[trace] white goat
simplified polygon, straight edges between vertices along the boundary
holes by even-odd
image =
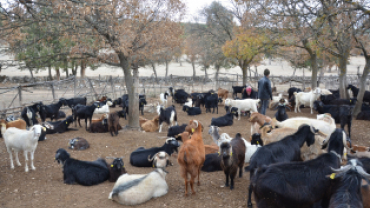
[[[111,101],[107,101],[106,103],[107,104],[99,108],[95,108],[94,113],[95,114],[107,114],[107,116],[110,112],[109,106],[113,105],[112,104],[112,102]]]
[[[326,114],[324,114],[325,120],[312,119],[304,117],[299,117],[291,118],[281,122],[278,121],[274,118],[271,125],[274,127],[276,126],[280,128],[284,128],[282,127],[297,129],[303,124],[311,125],[315,128],[319,130],[323,133],[327,135],[327,138],[329,138],[336,128],[336,126],[335,122],[333,118]]]
[[[146,175],[144,174],[125,174],[120,176],[114,186],[113,189],[108,198],[117,202],[123,205],[136,205],[141,204],[153,198],[160,197],[168,193],[168,186],[165,179],[167,172],[162,168],[158,168]]]
[[[319,98],[321,94],[321,90],[320,88],[316,88],[313,92],[311,89],[311,91],[307,93],[305,92],[298,92],[300,93],[294,92],[295,100],[296,104],[295,105],[295,113],[297,113],[297,108],[300,113],[301,111],[299,107],[301,105],[310,106],[311,110],[311,114],[313,114],[313,103]]]
[[[192,100],[193,99],[188,99],[188,101],[183,104],[186,106],[192,107],[192,103],[193,105]]]
[[[238,108],[238,120],[240,120],[241,111],[250,111],[251,113],[255,112],[259,112],[257,110],[258,105],[260,101],[259,99],[255,100],[256,99],[252,99],[236,100],[226,99],[225,102],[225,106],[234,107]]]
[[[245,163],[249,163],[252,156],[258,149],[259,148],[262,146],[258,145],[253,145],[249,142],[243,138],[242,138],[244,142],[246,147],[245,158]]]
[[[283,98],[283,94],[281,93],[279,93],[278,96],[273,96],[273,100],[270,102],[269,107],[271,109],[276,107],[279,103],[281,99],[284,99],[285,100],[284,104],[288,104],[288,100]]]
[[[30,152],[31,162],[31,169],[34,170],[36,169],[33,163],[34,157],[34,153],[37,147],[39,138],[43,127],[40,125],[35,125],[28,130],[25,130],[12,127],[6,129],[6,126],[3,122],[1,125],[1,130],[8,153],[9,153],[11,169],[15,169],[14,168],[12,153],[14,149],[16,162],[18,166],[22,166],[20,162],[19,163],[18,152],[22,150],[25,158],[25,172],[29,171],[27,163],[28,159],[27,153]]]
[[[150,113],[154,113],[156,110],[156,106],[153,104],[147,104],[149,105],[144,105],[144,112]]]
[[[216,126],[210,126],[209,132],[208,132],[211,136],[212,137],[214,142],[219,146],[224,142],[228,142],[232,140],[234,138],[232,138],[226,133],[222,133],[221,135],[219,134],[220,128]]]
[[[165,106],[166,108],[167,106],[167,99],[169,95],[168,92],[164,92],[166,93],[162,93],[161,92],[160,97],[161,104]]]

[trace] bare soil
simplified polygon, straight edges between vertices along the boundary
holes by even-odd
[[[121,131],[117,137],[111,137],[109,133],[94,134],[86,132],[83,124],[82,128],[77,127],[78,131],[71,131],[61,134],[47,135],[47,140],[39,143],[35,155],[35,162],[36,171],[24,172],[24,158],[21,152],[20,157],[21,167],[16,166],[14,170],[10,170],[9,157],[2,138],[0,142],[0,207],[4,208],[23,207],[116,207],[123,207],[107,198],[114,184],[107,181],[99,185],[88,187],[77,185],[67,185],[63,183],[62,167],[53,160],[57,148],[68,148],[68,140],[78,136],[87,139],[91,146],[88,150],[80,151],[68,150],[73,158],[90,161],[95,160],[99,157],[112,156],[124,156],[126,170],[131,174],[143,174],[151,172],[153,168],[142,168],[132,167],[129,162],[130,153],[140,146],[147,148],[164,145],[166,133],[147,133],[127,131]],[[242,178],[236,178],[235,188],[232,192],[229,188],[220,188],[224,185],[225,177],[223,172],[206,173],[201,171],[201,186],[195,186],[196,195],[184,197],[184,182],[179,173],[179,167],[176,156],[172,156],[173,166],[166,168],[169,172],[166,178],[169,188],[169,193],[162,197],[152,200],[136,207],[246,207],[249,182],[249,174],[245,172]],[[203,138],[206,145],[213,142],[207,131],[212,117],[217,117],[225,114],[224,106],[219,106],[219,114],[204,113],[198,116],[189,117],[176,105],[178,114],[179,124],[187,123],[192,119],[200,120],[204,127]],[[370,146],[368,138],[370,122],[354,120],[352,128],[352,144],[356,144]],[[246,138],[250,138],[250,123],[247,117],[242,117],[240,121],[234,120],[234,126],[222,127],[222,132],[226,132],[232,136],[239,132]],[[309,115],[309,108],[304,108],[302,113],[287,112],[290,117],[303,116],[315,118],[317,114]],[[146,118],[152,119],[156,114],[145,114]],[[121,119],[119,123],[123,126],[127,124],[127,120]],[[273,117],[274,111],[268,110],[267,115]],[[111,111],[117,111],[121,108],[116,108]],[[68,110],[67,115],[72,114]]]

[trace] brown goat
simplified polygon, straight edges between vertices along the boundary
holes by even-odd
[[[217,153],[219,150],[219,149],[218,145],[214,144],[210,144],[212,145],[204,145],[205,149],[205,154]],[[191,139],[189,132],[186,132],[186,131],[182,133],[177,135],[179,137],[180,137],[182,142],[184,143],[184,141]]]
[[[20,129],[26,129],[27,124],[26,123],[24,120],[20,119],[14,121],[6,122],[6,121],[2,119],[1,121],[0,119],[0,124],[2,123],[6,124],[6,128],[13,127]]]
[[[269,117],[264,115],[257,112],[252,112],[254,113],[251,113],[250,119],[249,119],[251,123],[251,135],[253,135],[255,133],[261,133],[260,127],[264,125],[266,123],[271,123],[271,120],[273,120]]]
[[[229,185],[229,176],[231,181],[230,187],[231,191],[234,187],[234,179],[237,173],[239,166],[239,176],[241,179],[242,175],[245,158],[246,147],[244,142],[240,134],[238,133],[237,133],[235,138],[230,141],[225,142],[221,143],[219,153],[222,158],[221,163],[221,167],[224,171],[226,177],[226,181],[225,186],[228,187]]]
[[[105,119],[106,119],[106,116],[108,115],[104,114],[98,119],[92,119],[92,123],[96,122],[100,122]]]
[[[223,98],[221,99],[226,100],[228,97],[229,91],[225,89],[219,88],[217,93],[219,98]]]
[[[118,112],[110,113],[108,116],[107,123],[109,132],[110,132],[113,137],[113,131],[117,137],[118,134],[118,130],[123,128],[121,126],[119,123],[119,118],[124,116],[122,112],[123,111],[116,111]]]
[[[194,180],[198,175],[198,187],[200,184],[200,180],[199,180],[201,168],[205,160],[205,150],[202,135],[203,126],[199,121],[195,120],[191,120],[185,130],[185,131],[189,132],[189,131],[193,133],[192,137],[184,142],[179,151],[178,156],[178,162],[180,165],[180,173],[182,178],[183,176],[185,183],[185,196],[187,196],[188,183],[188,179],[187,175],[190,174],[191,178],[190,183],[192,194],[195,194],[194,187]]]
[[[158,115],[156,116],[151,120],[148,120],[141,125],[141,128],[146,132],[155,132],[159,130],[159,117]]]
[[[139,117],[139,124],[140,126],[147,121],[149,120],[140,116]]]
[[[90,146],[86,139],[78,137],[77,137],[73,139],[70,139],[69,143],[69,147],[70,149],[79,150],[84,150],[89,148]]]

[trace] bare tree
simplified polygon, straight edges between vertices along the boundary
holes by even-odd
[[[85,45],[81,40],[91,37],[95,40],[91,51],[81,50],[80,54],[94,58],[103,63],[113,66],[121,68],[125,76],[125,81],[129,96],[129,107],[130,107],[128,128],[133,129],[139,129],[138,88],[138,69],[140,66],[140,62],[146,59],[156,50],[170,46],[178,45],[182,31],[181,27],[178,22],[182,17],[184,10],[184,4],[177,0],[138,0],[124,1],[114,0],[110,1],[100,0],[93,0],[79,1],[69,0],[65,1],[49,0],[26,1],[22,0],[14,0],[18,4],[17,11],[13,9],[12,14],[7,13],[7,9],[3,13],[8,19],[0,35],[8,35],[8,41],[12,41],[10,35],[15,36],[22,34],[21,28],[31,21],[38,22],[40,27],[46,26],[42,24],[43,20],[53,21],[52,27],[56,27],[58,32],[55,35],[72,39],[78,43],[83,50]],[[52,14],[42,12],[46,10],[53,11]],[[35,5],[37,5],[39,9],[35,9]]]

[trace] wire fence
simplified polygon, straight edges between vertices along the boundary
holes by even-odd
[[[39,81],[31,83],[19,84],[15,86],[7,87],[0,87],[1,102],[0,113],[2,117],[9,114],[17,114],[26,106],[31,105],[37,102],[42,102],[45,104],[56,102],[61,98],[86,97],[88,102],[94,101],[102,96],[106,96],[115,99],[127,93],[124,77],[116,76],[118,77],[106,76],[78,78],[73,75],[67,78],[59,81]],[[171,75],[167,77],[161,77],[155,78],[154,76],[146,77],[140,77],[139,85],[137,93],[141,94],[145,94],[149,103],[156,102],[159,94],[166,91],[170,87],[177,89],[183,89],[188,92],[204,92],[212,89],[216,90],[220,87],[228,90],[232,94],[232,86],[241,86],[243,82],[242,75],[238,74],[224,73],[219,73],[217,77],[216,74],[208,74],[207,78],[204,76],[181,76]],[[269,76],[273,87],[277,88],[278,93],[285,93],[289,87],[298,87],[304,89],[310,85],[311,81],[311,77],[297,76]],[[323,76],[319,78],[320,86],[327,89],[338,89],[338,75],[330,75],[328,76]],[[347,84],[359,85],[360,75],[349,74],[347,77]],[[254,76],[249,76],[247,81],[249,85],[256,89],[258,81],[263,75],[256,75]],[[369,77],[367,80],[367,89],[369,89]]]

